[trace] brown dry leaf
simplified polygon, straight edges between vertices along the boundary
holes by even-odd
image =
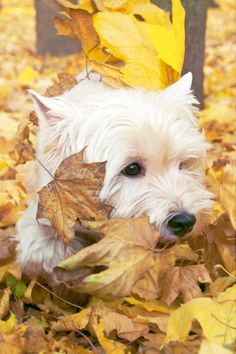
[[[132,288],[137,281],[142,278],[146,271],[153,265],[155,248],[159,238],[159,234],[155,227],[149,224],[148,218],[144,216],[136,219],[112,219],[107,221],[100,231],[105,235],[99,242],[83,249],[79,252],[61,263],[60,266],[66,270],[72,271],[85,266],[93,268],[93,274],[86,277],[79,283],[73,284],[73,290],[90,294],[95,294],[107,299],[122,297],[129,295]]]
[[[101,75],[102,81],[114,88],[126,87],[130,87],[122,81],[122,75],[119,67],[115,67],[108,64],[99,64],[94,61],[91,61],[90,63],[90,67],[97,73]]]
[[[24,164],[26,161],[33,160],[35,156],[35,150],[31,141],[30,140],[30,135],[29,120],[27,119],[21,122],[18,128],[17,132],[15,136],[15,145],[14,150],[9,153],[10,157],[15,160],[17,164]]]
[[[46,340],[46,336],[43,328],[39,325],[33,324],[28,321],[27,323],[27,327],[24,334],[25,343],[24,344],[24,353],[44,353],[47,348],[47,344],[48,340]]]
[[[0,207],[0,227],[5,227],[13,225],[15,225],[18,220],[20,216],[20,213],[25,209],[25,205],[21,205],[23,204],[17,206],[14,204],[9,202],[1,206]]]
[[[10,297],[11,293],[12,293],[10,288],[5,288],[3,291],[2,298],[1,296],[0,303],[0,320],[5,317],[8,313],[10,308]]]
[[[56,171],[54,179],[46,186],[41,189],[39,193],[39,200],[37,218],[44,218],[49,219],[56,230],[60,238],[66,243],[74,238],[74,226],[78,218],[83,225],[83,221],[102,221],[106,220],[111,209],[100,202],[96,195],[102,186],[105,172],[105,163],[97,163],[85,164],[83,161],[83,151],[67,158],[62,162]]]
[[[205,232],[207,242],[204,256],[204,260],[207,267],[211,272],[214,276],[218,275],[218,271],[216,266],[222,264],[229,273],[232,273],[236,268],[236,233],[227,214],[223,214],[215,223],[214,225],[209,225]]]
[[[104,302],[102,299],[92,298],[90,305],[92,309],[89,323],[88,328],[91,334],[95,334],[98,338],[100,343],[103,347],[108,353],[120,353],[124,354],[125,352],[126,346],[117,341],[113,341],[114,337],[114,330],[119,338],[130,340],[131,342],[140,336],[145,335],[149,330],[149,324],[139,323],[135,320],[129,318],[125,315],[117,313],[117,307],[120,302],[118,301],[110,302]]]
[[[77,81],[75,77],[67,73],[63,72],[58,74],[58,82],[51,86],[47,89],[44,95],[50,97],[60,95],[66,91],[72,89],[77,83]],[[34,116],[30,119],[33,120]]]
[[[64,35],[68,36],[68,35],[80,40],[82,48],[86,54],[92,51],[99,46],[100,41],[98,36],[93,26],[92,18],[90,14],[86,11],[81,9],[75,10],[68,10],[66,11],[70,18],[64,19],[66,20],[57,18],[53,21],[59,35]],[[103,56],[104,58],[104,53]]]
[[[160,274],[166,272],[174,266],[176,258],[174,248],[172,248],[162,251],[158,254],[154,256],[153,266],[148,269],[143,278],[144,279],[139,280],[132,289],[132,293],[147,301],[151,301],[157,299],[161,292],[159,281]]]
[[[204,264],[200,264],[198,265],[194,265],[182,267],[174,267],[167,272],[169,273],[164,273],[160,279],[160,286],[162,290],[162,300],[169,305],[181,294],[183,296],[184,302],[188,302],[194,298],[201,297],[202,293],[199,286],[199,282],[206,283],[211,283],[211,279],[207,270]]]
[[[13,227],[9,227],[9,228],[4,230],[0,230],[0,252],[1,250],[0,257],[0,265],[4,264],[13,260],[15,256],[15,252],[16,240],[13,236],[15,232],[15,230]]]
[[[150,329],[148,325],[144,323],[139,323],[139,322],[132,319],[131,319],[125,315],[114,312],[109,312],[111,313],[103,314],[103,319],[105,331],[108,337],[113,330],[117,330],[117,335],[119,338],[126,339],[130,341],[134,341],[139,337],[143,336],[144,334],[149,332]]]
[[[161,278],[165,278],[165,275],[172,270],[177,260],[181,260],[182,261],[187,260],[192,262],[196,262],[199,258],[198,254],[191,249],[189,245],[185,243],[186,244],[177,244],[170,248],[162,251],[157,255],[155,257],[154,263],[152,267],[145,273],[144,278],[138,281],[132,289],[132,293],[136,294],[142,299],[150,301],[158,298],[162,291],[162,284],[160,280]]]
[[[173,246],[173,248],[175,255],[176,260],[188,260],[193,262],[197,262],[199,258],[199,255],[194,251],[191,248],[188,243],[183,243],[185,244],[177,244]]]

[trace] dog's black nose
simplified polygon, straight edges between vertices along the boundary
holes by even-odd
[[[173,215],[174,216],[170,218],[167,223],[167,227],[169,231],[170,231],[177,236],[183,236],[188,233],[192,230],[194,225],[196,221],[196,217],[192,214],[190,214],[186,212],[181,212],[181,213]]]

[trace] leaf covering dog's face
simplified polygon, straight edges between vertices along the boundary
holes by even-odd
[[[191,92],[191,74],[187,74],[176,83],[160,93],[129,89],[111,89],[100,82],[87,79],[79,82],[74,88],[60,96],[50,98],[46,98],[32,92],[40,123],[38,138],[38,157],[46,167],[53,173],[58,165],[64,158],[85,148],[85,163],[107,161],[106,168],[106,175],[102,189],[98,191],[100,199],[111,205],[113,209],[111,216],[128,217],[135,217],[145,214],[149,216],[150,222],[155,224],[160,230],[162,240],[167,241],[175,241],[178,237],[199,232],[212,204],[211,195],[206,189],[204,183],[204,164],[206,151],[208,147],[202,134],[198,129],[194,114],[195,109],[193,105],[196,101]],[[41,167],[39,172],[38,189],[50,181],[50,177]]]

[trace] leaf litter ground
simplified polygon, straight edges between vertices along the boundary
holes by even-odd
[[[188,243],[180,244],[157,253],[153,252],[155,245],[150,245],[150,230],[142,233],[148,235],[141,246],[131,242],[130,249],[141,255],[133,260],[131,254],[126,268],[118,267],[119,261],[123,263],[127,257],[122,228],[126,228],[131,240],[135,229],[129,220],[117,228],[117,221],[99,227],[103,236],[109,228],[109,234],[78,253],[74,259],[66,260],[55,276],[58,281],[74,291],[79,283],[81,291],[100,297],[91,298],[89,304],[81,310],[76,299],[51,289],[43,279],[29,281],[14,264],[14,225],[27,200],[26,187],[27,176],[33,165],[33,147],[28,141],[34,141],[35,131],[35,117],[31,116],[30,129],[17,125],[26,119],[31,109],[31,103],[26,92],[29,87],[43,93],[55,81],[59,71],[74,75],[82,69],[84,61],[81,56],[74,55],[64,58],[38,57],[34,55],[35,36],[34,31],[35,14],[32,1],[3,0],[0,15],[0,40],[1,66],[0,89],[1,106],[0,119],[0,280],[1,285],[0,312],[0,353],[148,353],[158,353],[162,350],[169,353],[229,353],[234,350],[235,327],[235,250],[235,221],[236,177],[235,100],[235,73],[236,69],[232,47],[235,18],[234,4],[233,0],[219,1],[219,7],[209,10],[208,20],[205,74],[206,107],[200,114],[199,121],[213,147],[208,160],[207,177],[209,186],[218,197],[210,225],[204,234]],[[48,95],[58,94],[73,82],[65,73],[60,79],[60,83]],[[66,225],[65,239],[69,241],[75,216]],[[142,218],[132,223],[140,223],[139,227],[148,228],[148,223]],[[138,275],[139,261],[147,266],[142,269],[145,276]],[[119,239],[119,253],[114,253],[114,240]],[[86,227],[94,228],[90,220],[83,220]],[[102,268],[97,271],[98,262]],[[127,296],[132,291],[133,297]]]

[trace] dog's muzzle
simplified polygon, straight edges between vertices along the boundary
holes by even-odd
[[[193,228],[196,222],[196,217],[192,214],[188,213],[184,211],[169,217],[167,223],[167,229],[173,234],[177,236],[183,236],[192,231]]]

